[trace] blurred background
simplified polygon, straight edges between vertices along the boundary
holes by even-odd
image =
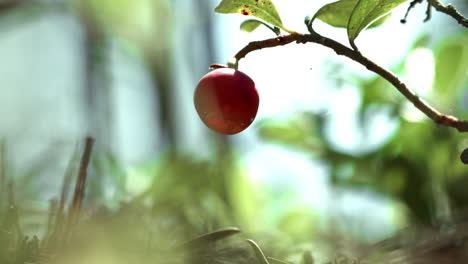
[[[96,140],[85,199],[85,208],[91,210],[103,207],[118,210],[121,204],[138,201],[156,208],[179,208],[181,217],[201,231],[226,226],[237,226],[246,231],[280,234],[294,241],[305,241],[324,231],[344,232],[358,240],[373,241],[381,239],[410,224],[443,225],[452,222],[454,215],[468,203],[468,169],[459,160],[460,152],[468,146],[468,138],[453,129],[435,125],[411,105],[388,83],[354,62],[316,44],[292,45],[253,52],[240,62],[239,69],[254,79],[260,95],[260,108],[256,119],[250,128],[234,136],[219,135],[206,128],[199,119],[193,105],[193,91],[198,81],[213,63],[225,64],[235,53],[251,41],[274,37],[273,33],[262,27],[250,34],[239,31],[239,24],[247,18],[240,15],[222,15],[214,13],[217,0],[0,0],[0,138],[1,142],[0,195],[5,198],[8,179],[13,179],[15,199],[24,218],[22,225],[27,232],[42,232],[50,200],[58,197],[66,170],[75,169],[83,140],[88,134]],[[412,10],[405,25],[400,22],[410,4],[406,3],[397,8],[385,25],[363,32],[356,42],[363,54],[394,72],[429,103],[441,111],[462,119],[468,119],[468,33],[450,17],[434,11],[430,21],[424,23],[426,6],[422,3]],[[286,27],[305,34],[304,16],[313,14],[328,1],[277,0],[275,4]],[[346,30],[334,28],[318,21],[314,25],[317,32],[347,44]],[[464,14],[468,13],[468,2],[461,0],[452,2]]]

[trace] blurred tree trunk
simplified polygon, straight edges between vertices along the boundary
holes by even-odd
[[[176,99],[173,91],[178,88],[174,86],[171,71],[172,67],[171,49],[159,52],[146,52],[145,56],[148,60],[150,73],[153,81],[154,87],[157,91],[155,92],[158,96],[160,118],[159,116],[162,139],[166,148],[168,148],[171,155],[176,154],[178,146],[176,136],[176,123],[177,121],[175,111]]]
[[[84,24],[84,57],[85,73],[84,80],[86,113],[88,122],[88,132],[91,136],[95,137],[100,148],[106,151],[112,151],[113,135],[111,128],[112,118],[112,112],[111,108],[112,96],[108,70],[109,66],[108,64],[110,47],[104,34],[94,25],[85,21]]]
[[[170,155],[175,155],[177,151],[178,145],[176,134],[176,123],[177,121],[175,112],[176,110],[176,99],[174,90],[179,87],[175,87],[172,72],[175,67],[173,67],[173,39],[172,35],[173,27],[173,17],[169,2],[164,0],[160,0],[153,2],[153,8],[154,28],[153,33],[154,39],[149,41],[149,46],[145,46],[144,51],[144,56],[147,61],[149,69],[149,73],[153,82],[154,94],[158,94],[157,102],[159,105],[159,126],[161,130],[161,138],[164,148],[168,148]]]
[[[109,71],[110,65],[110,53],[111,49],[109,40],[102,30],[93,18],[92,12],[81,12],[81,21],[83,30],[84,78],[84,96],[85,114],[88,126],[86,130],[87,136],[92,136],[96,141],[97,155],[113,155],[115,142],[112,127],[113,118],[112,114],[113,110],[112,108],[113,96]],[[88,186],[87,199],[96,200],[102,198],[105,189],[105,178],[103,173],[94,173],[93,177],[90,177]]]
[[[164,10],[168,17],[155,16],[154,40],[152,46],[146,47],[144,55],[148,63],[148,67],[158,96],[160,128],[165,149],[169,149],[168,166],[175,165],[179,162],[184,162],[184,157],[180,151],[184,149],[182,138],[177,137],[181,135],[194,139],[189,131],[180,132],[176,131],[186,124],[180,124],[184,109],[193,109],[193,101],[182,100],[178,95],[189,93],[191,99],[195,87],[180,86],[177,78],[190,78],[190,83],[200,78],[206,71],[210,64],[216,63],[215,53],[216,47],[214,36],[212,4],[209,0],[183,0],[172,3],[172,7]],[[225,205],[230,207],[229,194],[230,185],[233,169],[234,161],[229,140],[227,136],[205,130],[216,143],[214,156],[215,162],[214,174],[206,184],[206,188],[213,192],[224,201]],[[161,14],[162,9],[169,6],[158,0],[154,6],[156,14]],[[173,177],[186,177],[191,171],[185,171],[178,175],[169,175]],[[188,76],[179,73],[188,72]],[[195,21],[189,24],[185,21]],[[157,186],[159,182],[152,183]]]

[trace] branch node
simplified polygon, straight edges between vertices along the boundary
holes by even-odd
[[[437,119],[435,121],[437,124],[446,126],[450,126],[451,124],[459,122],[458,119],[452,116],[448,115],[439,115]]]

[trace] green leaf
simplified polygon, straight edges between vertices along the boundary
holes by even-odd
[[[436,68],[435,71],[435,90],[442,95],[451,95],[461,88],[466,88],[466,84],[468,81],[468,45],[467,47],[468,39],[468,34],[458,35],[458,36],[443,40],[440,45],[436,48],[435,55]]]
[[[366,81],[361,85],[362,97],[362,105],[366,106],[370,104],[393,104],[397,103],[400,97],[394,90],[391,84],[380,76],[378,76],[370,80]]]
[[[324,6],[317,11],[313,19],[317,18],[326,23],[332,26],[336,27],[347,28],[350,16],[358,0],[342,0],[335,2],[331,3]],[[373,23],[368,27],[370,28],[378,26],[384,23],[390,16],[384,16]]]
[[[293,237],[299,241],[306,241],[317,234],[319,223],[319,216],[305,206],[300,206],[293,208],[288,208],[285,213],[281,214],[278,220],[278,230],[280,231],[288,237]]]
[[[313,19],[317,18],[326,23],[332,26],[337,27],[342,27],[346,28],[348,24],[348,21],[353,9],[356,4],[358,0],[343,0],[331,3],[324,6],[317,11]]]
[[[418,48],[425,48],[429,45],[431,38],[430,40],[430,35],[426,34],[422,34],[424,35],[419,36],[413,43],[410,49],[410,51],[412,51]]]
[[[358,0],[341,0],[323,6],[316,12],[312,20],[317,18],[330,25],[336,27],[347,27],[348,21],[351,13]]]
[[[305,251],[302,256],[301,261],[300,263],[303,264],[314,264],[314,259],[310,251]]]
[[[408,0],[359,0],[355,6],[350,16],[347,28],[348,33],[348,37],[352,46],[354,46],[354,41],[360,33],[360,32],[366,28],[371,24],[384,16],[401,4]]]
[[[222,0],[220,4],[215,8],[215,12],[225,14],[234,13],[238,13],[243,15],[254,16],[263,20],[268,23],[278,27],[286,30],[283,25],[280,17],[274,5],[271,0]]]
[[[259,126],[259,136],[265,141],[273,143],[298,149],[299,150],[310,152],[321,148],[321,144],[318,132],[317,116],[305,113],[297,114],[284,120],[267,119],[262,121]]]
[[[240,25],[240,29],[245,32],[249,32],[248,33],[252,32],[256,29],[261,25],[263,25],[271,30],[277,35],[281,34],[278,27],[272,27],[265,23],[261,21],[254,19],[250,19],[245,21]]]
[[[250,19],[245,21],[240,25],[240,29],[245,32],[252,32],[256,29],[261,25],[263,24],[262,22],[254,19]]]

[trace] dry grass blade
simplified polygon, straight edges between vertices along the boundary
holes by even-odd
[[[67,239],[71,228],[76,222],[77,217],[78,217],[81,206],[82,201],[84,197],[84,193],[87,176],[87,170],[90,161],[92,148],[95,140],[91,137],[87,137],[85,140],[85,145],[83,153],[81,158],[79,170],[76,183],[71,206],[69,209],[67,228],[65,235],[65,239]]]
[[[254,251],[258,261],[259,261],[260,264],[270,264],[264,254],[260,247],[259,247],[257,243],[256,243],[252,240],[249,239],[245,241],[247,241]]]
[[[4,196],[7,192],[6,187],[7,183],[6,170],[7,155],[6,144],[5,140],[1,140],[0,143],[0,211],[3,206],[7,206],[4,203],[6,197]]]
[[[69,188],[71,184],[73,178],[73,174],[75,170],[74,165],[76,158],[77,160],[78,154],[78,147],[76,147],[68,164],[66,170],[64,180],[62,184],[60,197],[58,210],[63,213],[63,209],[64,209],[67,197],[68,191],[69,193]]]
[[[240,229],[239,229],[235,227],[231,227],[219,230],[218,230],[201,235],[181,244],[179,247],[189,248],[198,247],[205,245],[209,243],[213,243],[217,241],[239,233],[240,233]]]
[[[289,262],[281,260],[271,257],[267,257],[267,259],[273,263],[282,264],[294,264],[291,262]]]
[[[76,148],[69,161],[64,177],[61,189],[60,198],[58,201],[54,199],[50,201],[49,218],[48,228],[46,234],[45,244],[47,245],[48,250],[52,250],[62,243],[63,235],[65,224],[64,220],[65,216],[64,210],[67,198],[75,169],[75,162],[78,156],[78,148]]]

